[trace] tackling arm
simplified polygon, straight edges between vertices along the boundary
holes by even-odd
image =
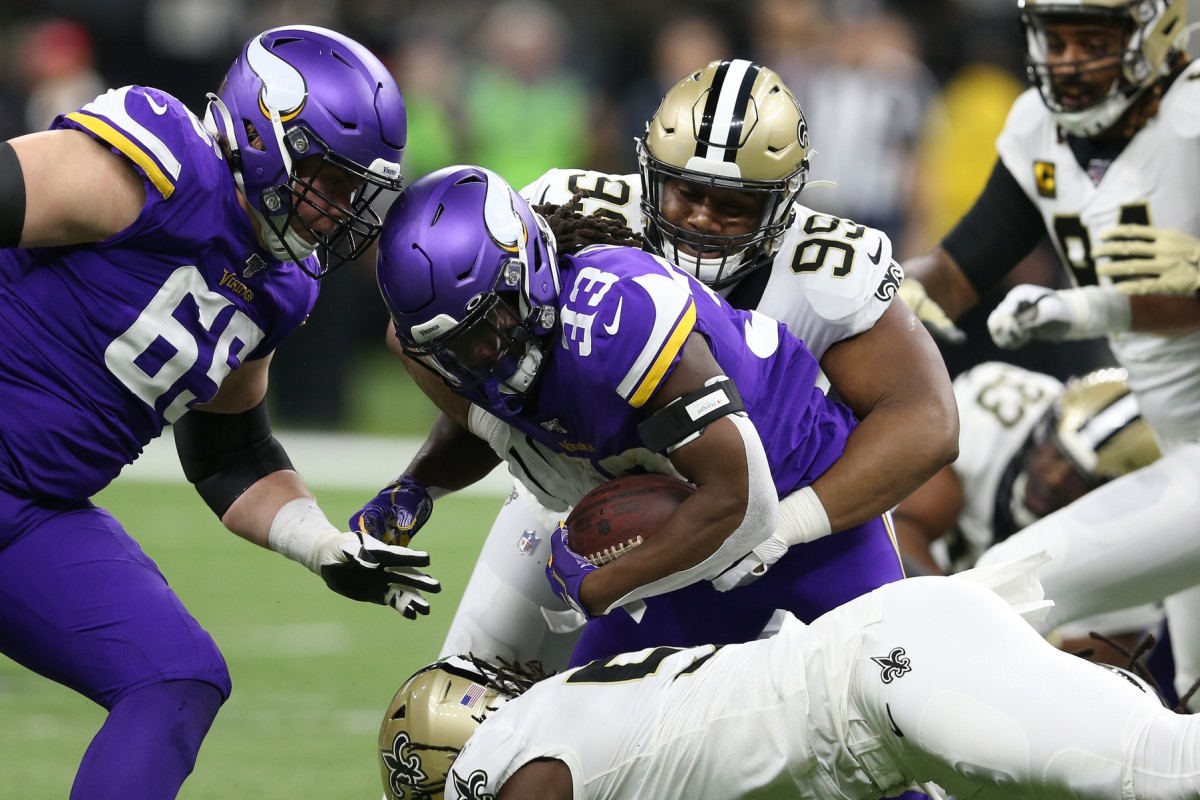
[[[831,346],[820,363],[833,387],[861,421],[849,437],[843,454],[812,486],[828,515],[831,531],[845,530],[882,514],[896,505],[940,469],[957,458],[959,432],[957,406],[950,380],[940,355],[926,329],[901,305],[893,303],[871,329]]]
[[[471,403],[451,390],[440,377],[403,353],[393,325],[389,323],[387,331],[387,346],[402,364],[414,382],[441,412],[424,443],[405,471],[431,490],[436,495],[463,488],[484,478],[500,461],[487,442],[471,433],[469,422]]]
[[[499,463],[499,459],[487,442],[471,433],[468,422],[470,403],[452,392],[439,377],[404,354],[395,333],[394,326],[389,322],[386,336],[388,345],[417,385],[441,410],[426,439],[403,473],[389,483],[349,518],[349,528],[388,543],[407,546],[432,515],[434,498],[470,485],[482,479]]]
[[[562,760],[549,758],[538,758],[528,762],[516,770],[501,787],[495,800],[570,800],[574,797],[572,776],[569,768]]]

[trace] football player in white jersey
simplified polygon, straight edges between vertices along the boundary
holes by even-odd
[[[1125,224],[1152,225],[1154,231],[1200,232],[1200,64],[1189,63],[1181,51],[1186,13],[1182,0],[1024,0],[1019,4],[1028,42],[1029,73],[1036,86],[1017,99],[997,143],[999,159],[983,193],[953,231],[927,256],[906,262],[905,269],[953,319],[971,306],[985,290],[999,282],[1048,231],[1075,287],[1059,291],[1033,286],[1016,286],[989,319],[989,328],[1001,346],[1016,347],[1032,338],[1058,340],[1105,336],[1165,453],[1157,462],[1100,488],[1000,544],[981,563],[1047,547],[1054,558],[1041,575],[1055,606],[1046,626],[1163,598],[1177,663],[1177,689],[1200,673],[1200,541],[1195,534],[1196,499],[1200,492],[1200,300],[1193,296],[1127,296],[1096,274],[1096,243],[1121,236]],[[1170,237],[1160,236],[1145,249],[1170,252]]]
[[[755,797],[862,800],[895,795],[912,784],[935,784],[957,797],[1098,800],[1194,797],[1200,792],[1200,717],[1171,712],[1136,673],[1086,662],[1049,646],[1020,616],[1038,612],[1042,593],[1028,563],[893,582],[827,613],[807,626],[788,616],[776,637],[720,647],[653,648],[605,659],[531,684],[519,669],[454,656],[417,672],[396,694],[380,726],[379,758],[386,800],[518,798],[525,800],[648,800],[700,797],[715,800]]]
[[[807,179],[810,153],[807,126],[799,104],[774,71],[746,60],[716,61],[683,78],[668,93],[637,144],[641,175],[610,175],[578,170],[555,169],[521,192],[533,205],[578,203],[580,212],[615,218],[646,237],[651,248],[717,290],[736,307],[754,309],[787,324],[817,358],[832,387],[861,421],[839,461],[794,502],[807,501],[812,507],[786,517],[825,518],[825,509],[853,502],[882,514],[956,455],[957,425],[951,383],[932,339],[903,304],[891,302],[902,277],[884,233],[805,208],[796,201]],[[573,642],[575,619],[548,589],[543,573],[551,533],[564,508],[542,509],[518,482],[491,530],[443,648],[443,655],[467,652],[562,666]],[[389,541],[387,532],[362,524],[372,514],[411,534],[427,514],[427,498],[409,476],[403,476],[350,523]],[[504,431],[475,429],[505,450],[521,441],[504,442]],[[803,538],[829,533],[827,529],[798,531]],[[747,562],[779,558],[780,549]],[[567,479],[567,472],[541,480]]]
[[[1154,462],[1160,454],[1154,437],[1126,383],[1123,370],[1112,368],[1098,370],[1064,384],[1056,378],[1001,362],[984,362],[956,377],[953,384],[960,413],[960,456],[900,503],[893,514],[897,537],[911,573],[946,574],[971,568],[987,548],[1109,481]],[[1105,635],[1127,649],[1133,649],[1142,632],[1160,622],[1161,611],[1155,603],[1073,622],[1060,631],[1061,647],[1069,652],[1093,649],[1093,659],[1122,664],[1127,658],[1121,650],[1089,637],[1091,630]]]

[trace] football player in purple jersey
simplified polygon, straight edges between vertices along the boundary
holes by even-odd
[[[892,244],[882,232],[808,208],[803,202],[813,154],[801,105],[776,72],[763,65],[738,59],[714,61],[685,75],[667,92],[637,145],[641,174],[615,175],[576,169],[553,169],[520,192],[532,205],[562,205],[597,218],[618,220],[644,236],[646,247],[701,280],[737,308],[756,311],[786,324],[818,360],[832,391],[859,419],[841,458],[813,483],[811,491],[790,496],[779,513],[790,519],[787,503],[806,503],[820,520],[816,503],[837,507],[850,502],[880,515],[953,458],[957,446],[954,397],[945,367],[930,336],[893,297],[901,274],[893,259]],[[563,667],[575,640],[575,628],[546,622],[566,609],[544,582],[543,570],[560,508],[515,482],[491,528],[441,649],[443,655],[465,652]],[[420,526],[425,488],[406,474],[366,506],[349,524],[383,538],[413,535]],[[540,463],[533,454],[507,459],[509,463]],[[513,435],[508,444],[520,448],[522,439]]]
[[[497,175],[479,167],[451,167],[427,176],[410,187],[389,213],[380,246],[377,276],[395,328],[393,349],[417,363],[418,379],[455,421],[438,429],[407,471],[424,484],[458,489],[453,472],[489,470],[498,457],[469,435],[487,439],[492,421],[502,420],[531,442],[550,468],[524,464],[531,488],[573,505],[591,487],[612,476],[650,471],[682,476],[698,488],[652,537],[607,566],[595,567],[570,550],[562,527],[552,537],[551,583],[562,600],[590,619],[571,658],[573,664],[643,646],[745,641],[759,636],[781,606],[806,619],[903,575],[895,545],[883,518],[852,504],[825,508],[801,503],[793,513],[824,516],[785,527],[839,534],[777,543],[770,570],[751,573],[743,557],[776,535],[780,497],[800,494],[839,457],[856,422],[850,409],[831,400],[817,387],[818,361],[784,325],[753,311],[735,310],[704,284],[658,257],[633,247],[598,246],[557,254],[555,231],[566,242],[567,224],[589,223],[575,214],[548,223]]]
[[[427,555],[341,532],[327,521],[271,431],[264,400],[272,351],[311,311],[321,277],[371,244],[381,228],[370,202],[383,190],[397,191],[408,123],[401,94],[383,64],[361,45],[331,30],[297,26],[269,30],[248,40],[201,120],[174,97],[141,85],[115,89],[54,121],[50,129],[0,144],[0,427],[0,653],[102,705],[109,715],[83,756],[70,798],[173,798],[193,766],[200,745],[231,685],[222,654],[118,521],[89,501],[171,423],[186,476],[230,531],[306,565],[340,595],[395,607],[410,617],[427,610],[419,590],[437,591],[437,582],[415,569],[428,563]]]

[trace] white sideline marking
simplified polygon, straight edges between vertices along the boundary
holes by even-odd
[[[315,488],[378,489],[401,473],[415,454],[422,441],[414,438],[389,438],[373,436],[285,431],[274,432],[306,483]],[[183,483],[185,479],[177,458],[173,436],[169,430],[150,443],[141,456],[121,473],[120,480],[156,483]],[[504,496],[510,491],[511,479],[506,469],[501,466],[491,472],[486,478],[461,492],[469,495]]]

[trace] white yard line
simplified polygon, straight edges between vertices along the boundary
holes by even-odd
[[[421,441],[414,438],[387,438],[373,436],[286,431],[276,431],[276,436],[283,445],[293,463],[309,485],[322,488],[377,489],[399,474],[416,453]],[[169,429],[164,435],[150,443],[140,458],[122,472],[121,480],[157,483],[173,483],[185,480],[175,452],[173,437]],[[467,489],[463,493],[478,495],[504,496],[509,490],[511,480],[505,468],[497,468],[482,481]]]

